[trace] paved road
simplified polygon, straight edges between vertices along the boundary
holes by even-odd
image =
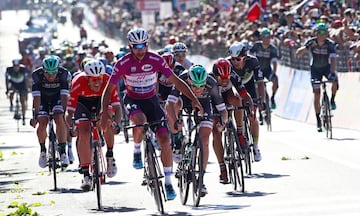
[[[263,161],[254,164],[254,175],[246,177],[246,192],[242,194],[233,193],[230,185],[222,185],[218,183],[218,168],[214,154],[210,154],[209,165],[204,179],[210,193],[201,200],[200,207],[194,209],[191,198],[188,205],[181,206],[179,196],[173,201],[165,203],[166,215],[236,215],[287,216],[291,215],[302,216],[324,215],[329,216],[339,215],[354,216],[360,214],[360,168],[359,147],[360,132],[334,128],[334,140],[327,140],[324,133],[317,133],[314,125],[305,124],[274,117],[273,133],[267,132],[265,128],[261,128],[261,149],[263,156]],[[111,179],[107,179],[107,183],[103,186],[103,200],[104,208],[101,212],[96,210],[96,196],[94,192],[84,193],[79,189],[81,177],[76,171],[77,161],[64,172],[59,173],[58,183],[60,190],[55,192],[51,190],[53,186],[52,177],[46,170],[38,167],[37,163],[39,150],[34,129],[29,126],[21,126],[20,133],[16,132],[16,123],[12,118],[4,92],[4,87],[0,84],[0,151],[2,155],[0,163],[0,216],[16,210],[7,208],[10,203],[14,201],[21,203],[35,204],[41,206],[31,208],[42,215],[157,215],[154,201],[144,187],[140,186],[142,172],[131,168],[132,156],[132,145],[124,143],[122,136],[116,136],[115,158],[117,162],[119,171],[117,176]],[[3,19],[0,23],[0,61],[2,68],[11,62],[12,56],[8,53],[15,54],[17,50],[12,49],[16,43],[16,26],[26,19],[26,13],[21,12],[17,15],[13,12],[3,12]],[[66,26],[66,35],[70,36],[79,34],[70,26]],[[1,83],[3,83],[3,70],[0,70]],[[90,32],[95,35],[102,39],[101,34]]]

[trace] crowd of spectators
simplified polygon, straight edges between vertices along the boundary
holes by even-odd
[[[173,15],[162,20],[158,19],[157,24],[153,29],[149,29],[152,35],[152,48],[157,49],[163,47],[167,44],[179,41],[184,42],[188,47],[191,54],[200,54],[213,59],[227,55],[227,49],[230,44],[235,41],[248,40],[250,43],[260,39],[260,32],[262,28],[267,27],[272,31],[272,41],[279,49],[283,61],[291,61],[296,48],[303,44],[306,40],[314,35],[313,28],[318,22],[323,22],[329,25],[329,37],[337,43],[340,60],[338,61],[341,66],[338,71],[359,71],[355,53],[360,51],[359,39],[360,33],[360,14],[359,7],[360,1],[344,0],[311,0],[306,4],[299,6],[302,1],[296,1],[290,0],[290,3],[283,4],[270,2],[258,20],[254,21],[247,20],[248,5],[242,0],[236,2],[229,11],[220,11],[216,0],[208,0],[201,3],[199,8],[191,9],[184,12],[174,11]],[[119,36],[124,39],[128,31],[135,26],[141,26],[141,13],[135,9],[132,1],[114,1],[110,0],[94,1],[89,0],[88,4],[97,18],[100,27],[110,36],[114,37]],[[307,58],[306,62],[299,65],[309,65]]]

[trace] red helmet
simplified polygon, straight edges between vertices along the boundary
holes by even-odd
[[[162,56],[166,62],[168,66],[172,69],[175,65],[176,60],[175,59],[173,54],[171,53],[164,53]]]
[[[219,58],[214,64],[217,69],[217,73],[216,75],[220,76],[221,79],[228,79],[230,78],[231,66],[231,62],[230,64],[229,60],[223,58]]]

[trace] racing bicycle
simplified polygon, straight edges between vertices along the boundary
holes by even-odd
[[[160,124],[166,124],[167,120],[160,120],[149,123],[147,122],[143,124],[130,125],[123,128],[126,130],[131,129],[137,127],[143,127],[145,134],[143,142],[144,142],[144,180],[142,185],[147,186],[148,190],[154,198],[157,209],[161,214],[164,214],[164,207],[163,200],[166,201],[163,184],[161,179],[164,178],[160,166],[157,153],[154,147],[155,145],[152,133],[153,134],[151,127]]]
[[[321,85],[322,92],[321,105],[321,118],[323,126],[326,131],[326,137],[330,139],[332,139],[332,121],[331,119],[333,116],[331,112],[330,100],[328,95],[327,93],[326,84],[328,83],[332,83],[333,81],[326,80],[320,81],[314,81],[313,79],[312,83]]]

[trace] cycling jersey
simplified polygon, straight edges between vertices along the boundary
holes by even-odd
[[[257,41],[259,42],[255,42],[250,50],[251,53],[254,53],[258,60],[260,65],[260,69],[264,72],[265,71],[270,71],[271,73],[271,62],[276,61],[277,61],[278,57],[278,49],[272,44],[269,45],[269,47],[265,48],[262,46],[262,41]]]
[[[68,79],[72,76],[70,74],[65,68],[61,67],[58,68],[58,72],[54,81],[50,83],[44,76],[45,70],[41,67],[37,69],[32,73],[33,84],[32,87],[32,94],[34,97],[37,96],[41,96],[42,100],[47,99],[51,100],[55,98],[59,98],[60,100],[60,95],[68,95],[69,93],[70,79]]]
[[[215,106],[218,111],[222,111],[226,109],[219,87],[216,81],[212,76],[208,76],[207,78],[205,87],[201,95],[196,97],[200,100],[199,101],[204,108],[204,112],[210,114],[212,113],[210,108],[208,109],[206,108],[211,106],[211,104]],[[180,96],[182,96],[186,98],[190,101],[190,104],[186,104],[191,106],[191,102],[188,98],[181,94],[181,92],[175,88],[172,88],[172,89],[168,97],[168,101],[171,102],[176,103]],[[186,82],[188,81],[189,75],[188,71],[184,71],[182,74],[178,77]],[[186,105],[183,106],[186,107]]]
[[[130,53],[118,60],[114,66],[113,73],[110,79],[111,84],[117,85],[120,78],[124,78],[127,96],[134,99],[139,100],[144,99],[148,99],[156,95],[156,91],[158,74],[159,73],[163,74],[168,79],[173,73],[163,58],[157,54],[148,51],[142,60],[138,60]]]
[[[246,92],[246,88],[245,87],[242,83],[241,77],[236,73],[233,71],[231,71],[230,74],[230,80],[229,84],[225,87],[219,85],[219,86],[221,93],[223,93],[229,90],[234,86],[238,93],[241,95],[245,92],[244,91]],[[220,75],[216,66],[214,65],[213,64],[213,69],[211,74],[210,75],[215,77],[213,78],[219,77]]]
[[[241,77],[242,83],[242,84],[246,84],[247,83],[251,80],[256,81],[256,82],[263,81],[263,74],[260,68],[258,59],[254,56],[250,55],[247,55],[246,61],[244,67],[240,69],[235,68],[233,65],[232,70],[233,71]],[[231,57],[226,58],[231,62]]]
[[[325,43],[321,46],[320,47],[317,43],[317,39],[318,38],[314,37],[306,41],[304,45],[310,51],[312,55],[311,66],[314,67],[324,67],[328,65],[329,65],[329,58],[332,57],[336,57],[336,47],[335,43],[331,40],[330,39],[326,39]],[[317,46],[311,47],[314,42]]]
[[[26,79],[29,75],[29,73],[27,69],[22,65],[20,65],[18,71],[14,71],[14,67],[9,67],[6,69],[5,76],[6,78],[9,82],[9,86],[7,86],[7,89],[18,90],[21,96],[26,95],[27,91],[26,84]]]
[[[158,95],[162,98],[160,99],[166,100],[173,86],[174,86],[163,74],[159,74],[159,79],[158,77],[159,84]],[[176,62],[173,70],[175,75],[180,75],[185,69],[180,63]]]
[[[103,81],[100,90],[97,92],[95,92],[89,88],[87,76],[85,72],[81,72],[72,80],[70,94],[68,101],[67,108],[69,110],[75,111],[78,105],[78,103],[85,104],[97,104],[98,111],[100,107],[101,97],[103,92],[110,77],[108,74],[104,74],[103,77]],[[110,102],[111,106],[116,106],[116,105],[120,106],[120,100],[118,96],[118,90],[116,86],[111,93]]]

